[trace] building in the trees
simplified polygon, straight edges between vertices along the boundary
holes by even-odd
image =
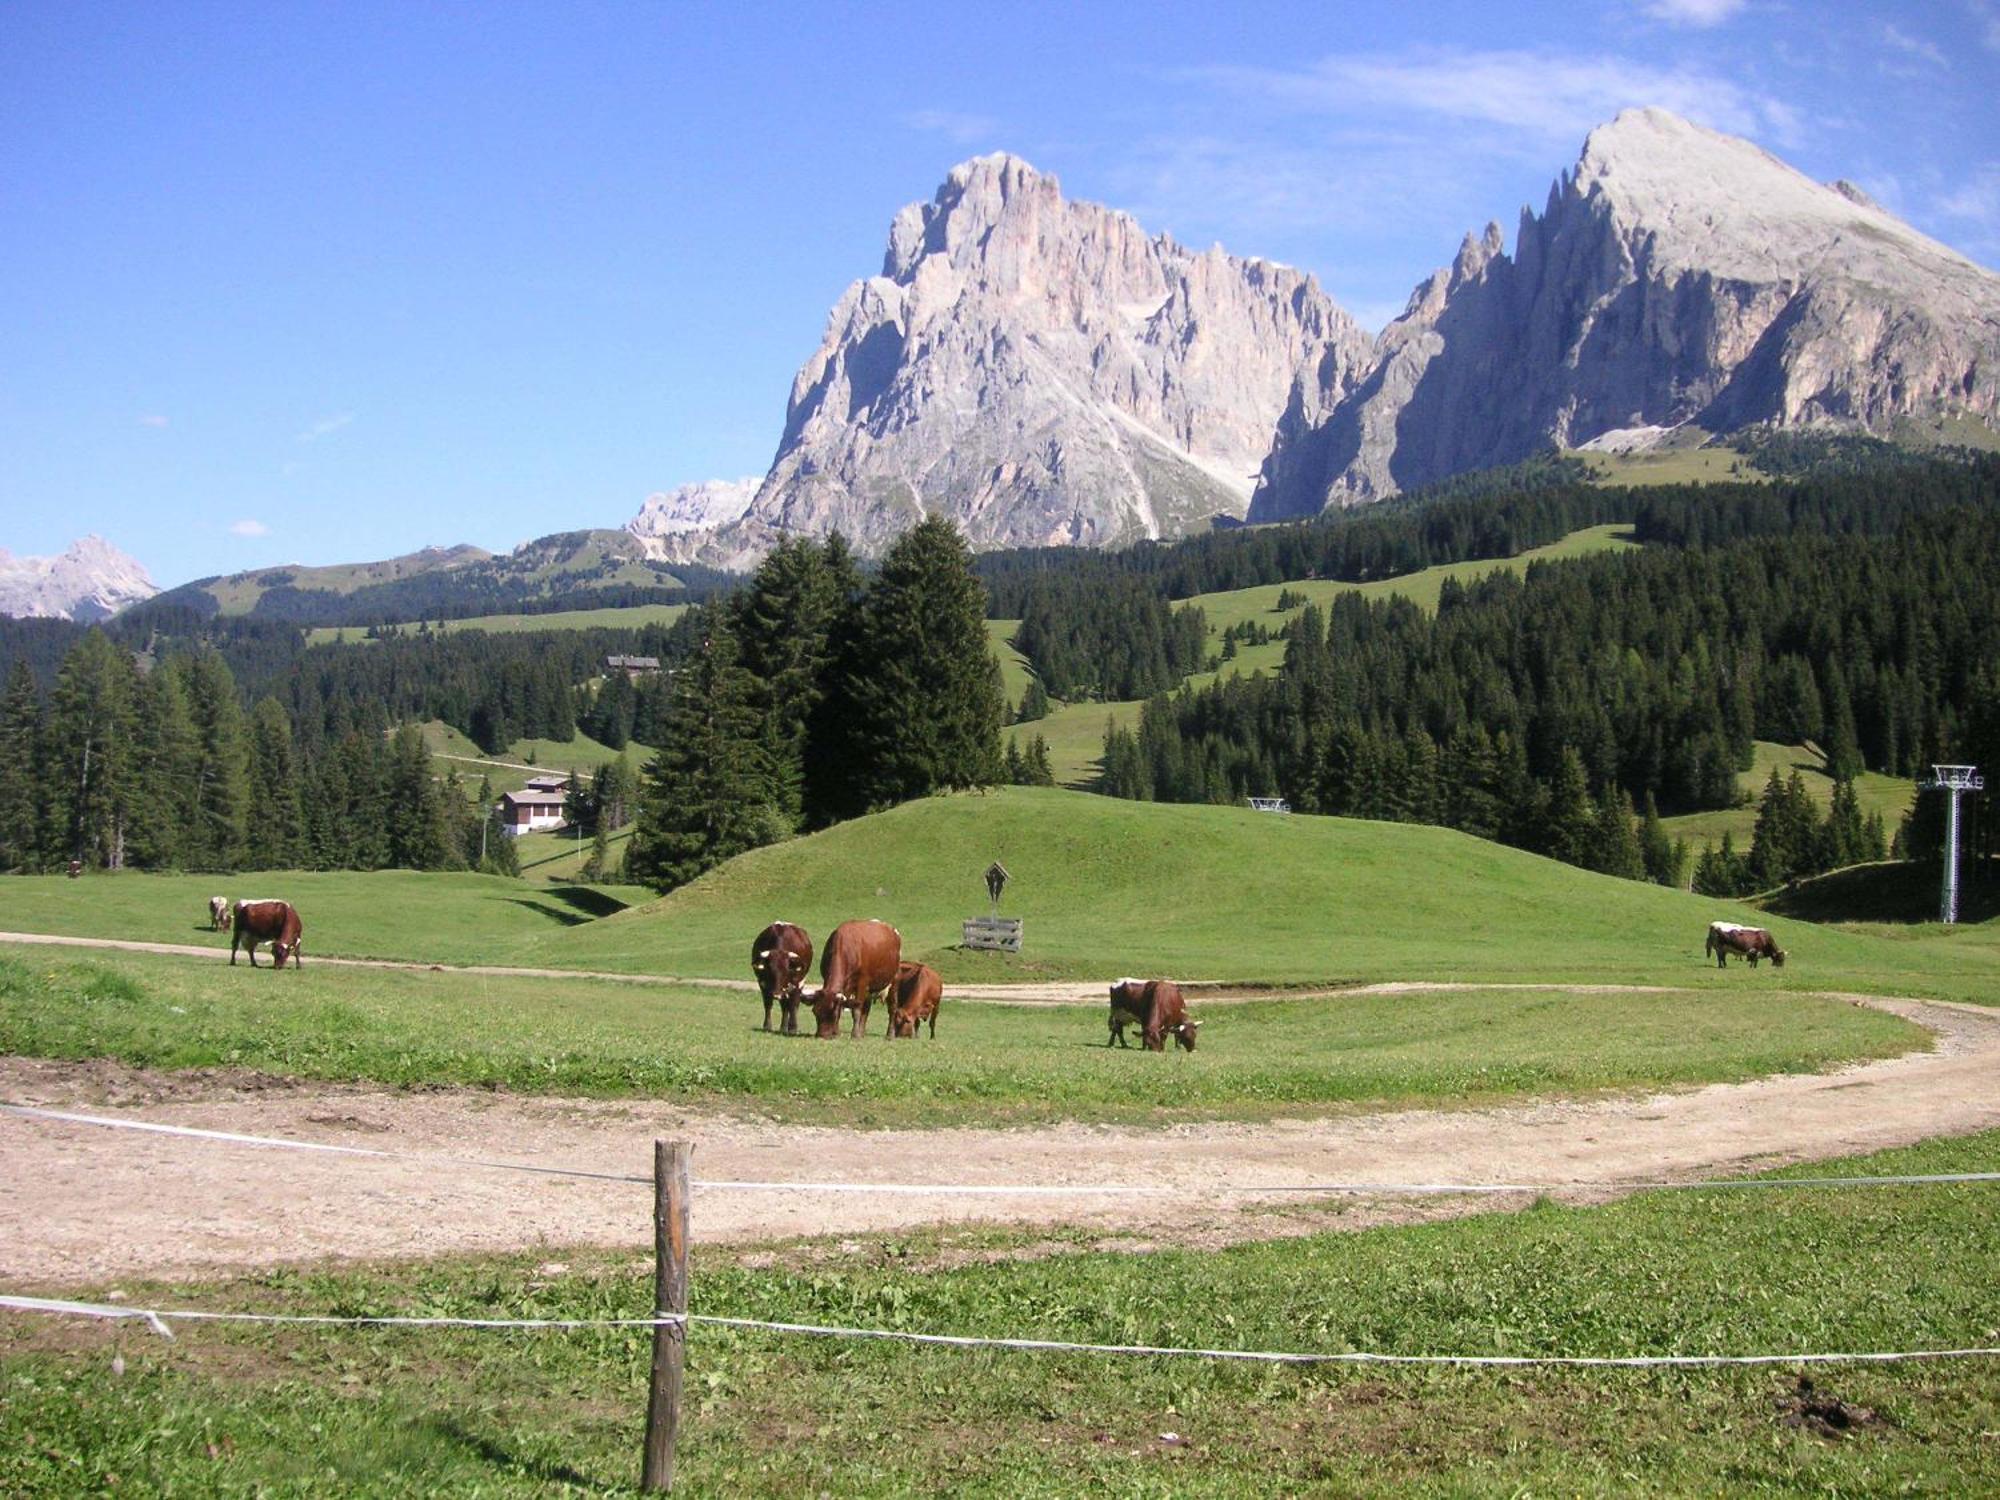
[[[652,656],[612,654],[605,657],[607,671],[623,670],[629,679],[636,680],[639,676],[659,672],[661,668],[659,657]]]
[[[515,836],[560,827],[564,824],[565,793],[561,785],[551,789],[531,787],[505,793],[501,797],[501,822],[507,832]]]

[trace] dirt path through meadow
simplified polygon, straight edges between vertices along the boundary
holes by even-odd
[[[1113,1245],[1198,1244],[1403,1220],[1527,1200],[1386,1197],[1328,1200],[1270,1194],[1271,1187],[1302,1182],[1594,1184],[1563,1193],[1580,1200],[1613,1196],[1621,1183],[1694,1178],[1870,1150],[2000,1126],[2000,1015],[1976,1007],[1836,995],[1912,1019],[1936,1033],[1936,1049],[1822,1073],[1611,1099],[1541,1100],[1479,1110],[1407,1109],[1302,1121],[1133,1128],[1088,1126],[853,1133],[691,1111],[661,1102],[537,1098],[473,1090],[402,1091],[213,1074],[156,1074],[112,1064],[0,1058],[0,1099],[219,1130],[421,1153],[645,1175],[654,1137],[692,1139],[696,1179],[938,1184],[939,1194],[700,1189],[693,1208],[698,1241],[741,1246],[807,1234],[875,1235],[960,1220],[1082,1225]],[[103,1292],[123,1276],[191,1277],[203,1271],[349,1258],[416,1257],[585,1244],[642,1249],[650,1244],[650,1187],[417,1161],[339,1157],[0,1115],[0,1285]],[[1164,1194],[976,1196],[947,1190],[968,1185],[1116,1185],[1172,1189]],[[1134,1055],[1134,1066],[1173,1066],[1175,1058]]]

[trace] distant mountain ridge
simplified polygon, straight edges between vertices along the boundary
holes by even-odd
[[[469,616],[483,613],[657,602],[704,591],[717,581],[707,569],[684,567],[673,569],[648,555],[644,542],[624,530],[592,529],[551,534],[528,542],[501,556],[473,546],[435,547],[380,562],[314,567],[287,566],[201,579],[161,594],[146,606],[150,609],[189,608],[202,615],[248,616],[314,626],[359,625]]]
[[[1372,341],[1305,273],[1215,250],[1197,254],[1105,207],[1063,200],[1057,180],[1004,153],[960,164],[932,198],[895,216],[881,274],[853,284],[833,310],[821,345],[796,376],[775,461],[742,517],[659,534],[660,554],[742,568],[784,534],[841,531],[870,554],[924,513],[949,514],[978,549],[1063,543],[1102,546],[1199,531],[1226,519],[1277,520],[1374,499],[1560,446],[1643,444],[1654,431],[1827,424],[1891,435],[1907,424],[1996,423],[2000,400],[2000,277],[1902,223],[1849,183],[1817,184],[1757,146],[1653,109],[1632,109],[1593,132],[1539,215],[1523,210],[1512,256],[1497,223],[1466,239],[1453,263],[1420,283],[1404,313]]]
[[[94,533],[78,540],[55,557],[14,556],[0,548],[0,614],[16,617],[62,618],[86,624],[102,620],[159,592],[143,565]]]
[[[1374,369],[1318,421],[1291,419],[1280,426],[1250,516],[1269,521],[1381,497],[1473,469],[1517,461],[1544,447],[1618,446],[1619,434],[1691,425],[1722,434],[1753,426],[1845,425],[1887,435],[1909,420],[1969,418],[1990,425],[2000,409],[2000,278],[1894,218],[1850,184],[1819,185],[1754,145],[1653,109],[1628,111],[1590,135],[1575,169],[1558,179],[1540,216],[1523,211],[1513,256],[1504,253],[1498,224],[1466,239],[1453,265],[1420,284],[1405,313],[1380,335]]]

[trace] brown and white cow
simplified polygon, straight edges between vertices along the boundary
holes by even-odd
[[[903,962],[898,965],[895,983],[891,994],[888,1039],[915,1038],[919,1024],[928,1021],[929,1036],[934,1039],[937,1015],[941,1001],[941,978],[935,970],[921,963]]]
[[[805,995],[814,1012],[818,1039],[837,1038],[842,1010],[853,1011],[852,1037],[858,1039],[865,1031],[867,1015],[875,997],[894,986],[900,961],[900,934],[892,925],[876,920],[860,920],[841,923],[827,941],[820,958],[821,987]]]
[[[774,999],[781,1008],[781,1033],[795,1036],[803,981],[810,974],[814,953],[813,943],[805,930],[797,925],[781,921],[770,923],[754,940],[751,952],[751,966],[759,984],[764,1010],[763,1031],[770,1032]]]
[[[289,903],[279,900],[240,900],[235,904],[230,964],[234,966],[239,945],[246,947],[251,967],[255,967],[255,945],[268,940],[271,945],[274,968],[282,968],[290,955],[295,967],[300,966],[302,924],[297,912]]]
[[[1183,995],[1176,984],[1168,980],[1142,980],[1126,978],[1110,985],[1109,1045],[1127,1046],[1123,1030],[1128,1023],[1141,1027],[1143,1047],[1148,1050],[1165,1051],[1165,1039],[1170,1033],[1186,1051],[1194,1051],[1200,1022],[1187,1019]]]
[[[1726,954],[1734,953],[1746,959],[1754,969],[1760,957],[1768,957],[1775,967],[1783,967],[1787,955],[1766,930],[1716,920],[1709,925],[1704,954],[1713,954],[1719,968],[1726,967]]]
[[[209,897],[210,929],[219,932],[231,923],[232,904],[226,896],[217,895]]]

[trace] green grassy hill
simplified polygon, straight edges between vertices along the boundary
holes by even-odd
[[[496,633],[594,629],[635,629],[650,625],[671,625],[689,607],[683,604],[649,604],[626,607],[559,611],[542,614],[494,614],[430,623],[431,633],[454,633],[474,630]],[[305,632],[309,646],[339,643],[367,644],[366,627],[316,627]],[[415,625],[394,625],[379,628],[381,633],[414,634]]]
[[[1445,564],[1393,578],[1362,583],[1310,580],[1199,595],[1184,602],[1204,609],[1210,630],[1210,655],[1220,654],[1224,630],[1249,621],[1261,622],[1274,632],[1303,610],[1304,603],[1280,612],[1276,602],[1286,590],[1323,609],[1336,595],[1355,593],[1371,599],[1405,596],[1427,612],[1435,611],[1444,580],[1452,577],[1463,583],[1495,573],[1521,571],[1533,562],[1584,556],[1633,546],[1628,524],[1616,523],[1583,529],[1511,559]],[[1140,701],[1066,703],[1041,720],[1009,728],[1024,744],[1039,732],[1048,742],[1058,785],[1087,788],[1100,775],[1103,740],[1107,719],[1127,728],[1137,724]],[[1243,647],[1216,672],[1195,673],[1186,680],[1198,689],[1223,676],[1274,673],[1283,665],[1285,641]],[[1010,705],[1018,705],[1030,667],[1010,643],[1020,621],[988,621],[990,636],[1001,659]]]
[[[949,980],[1170,974],[1180,978],[1316,984],[1400,980],[1592,981],[1702,985],[1750,983],[1748,970],[1715,971],[1701,955],[1707,922],[1717,918],[1769,924],[1749,907],[1597,875],[1443,829],[1315,817],[1275,817],[1232,808],[1135,803],[1057,790],[1006,789],[989,794],[930,798],[743,856],[680,891],[595,924],[549,934],[537,947],[538,961],[558,966],[691,975],[738,975],[747,939],[774,918],[800,922],[819,941],[842,919],[879,916],[903,930],[906,951],[937,964]],[[1872,935],[1794,928],[1780,933],[1794,960],[1783,973],[1761,970],[1755,982],[1801,988],[1874,987],[2000,1001],[2000,971],[1990,954],[1967,945],[1890,942]],[[960,920],[987,909],[981,871],[997,857],[1014,875],[1002,907],[1027,923],[1024,957],[958,951]]]
[[[1832,801],[1833,785],[1823,754],[1816,747],[1757,741],[1750,770],[1738,774],[1737,785],[1744,802],[1740,806],[1663,818],[1662,823],[1671,836],[1685,838],[1696,854],[1706,845],[1718,846],[1727,831],[1739,852],[1748,852],[1757,817],[1757,802],[1773,767],[1784,777],[1797,770],[1822,817]],[[1912,780],[1869,772],[1855,779],[1856,796],[1864,816],[1879,812],[1892,838],[1915,793]]]

